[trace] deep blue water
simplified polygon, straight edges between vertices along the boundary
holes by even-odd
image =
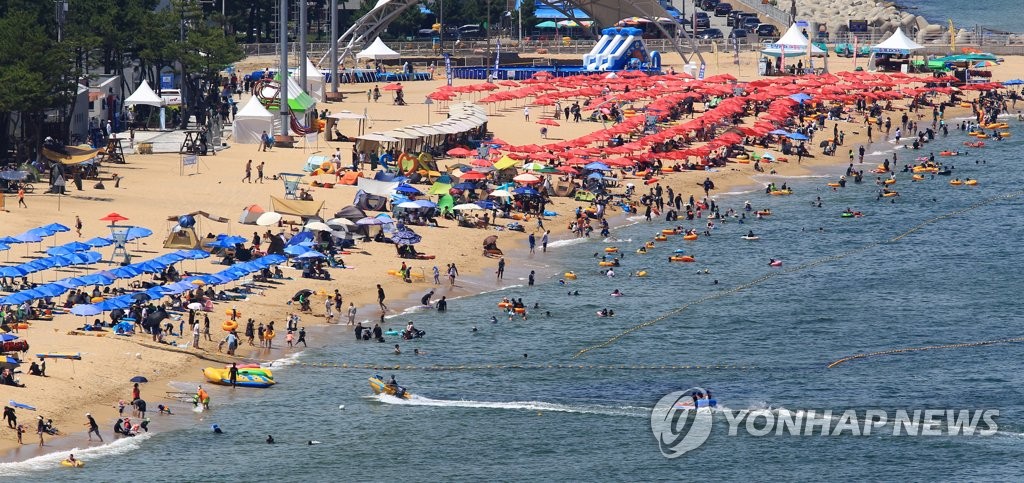
[[[997,30],[1013,32],[1024,32],[1024,21],[1014,13],[1019,12],[1021,5],[1017,0],[987,0],[977,3],[975,8],[965,8],[964,3],[946,0],[899,0],[898,5],[913,7],[910,12],[923,16],[932,23],[945,25],[948,19],[952,19],[956,28],[973,28],[977,25]]]
[[[276,371],[280,386],[264,391],[214,391],[214,410],[198,416],[181,407],[177,428],[99,448],[75,451],[89,466],[76,472],[56,466],[58,454],[0,468],[20,481],[46,481],[73,476],[84,481],[135,480],[138,474],[151,481],[308,480],[610,480],[751,479],[822,480],[822,476],[871,480],[1017,479],[1023,470],[1019,457],[1024,441],[1021,363],[1022,343],[927,351],[856,360],[828,370],[827,363],[854,353],[1022,336],[1018,313],[1022,198],[1005,200],[927,225],[898,242],[881,244],[804,270],[793,271],[803,264],[890,239],[927,220],[1018,189],[1023,170],[1016,156],[1024,144],[1018,136],[943,162],[955,165],[954,175],[981,179],[979,187],[951,187],[943,176],[912,184],[908,174],[898,173],[900,198],[876,200],[873,177],[834,192],[823,186],[843,168],[829,169],[828,178],[789,180],[797,194],[772,198],[758,191],[719,198],[723,205],[741,208],[743,200],[775,211],[769,219],[719,225],[712,235],[689,244],[674,236],[642,257],[633,251],[668,224],[636,222],[613,231],[613,236],[630,242],[606,243],[599,239],[557,247],[509,269],[512,275],[524,278],[523,266],[575,271],[580,277],[565,288],[555,278],[451,302],[448,315],[417,311],[394,319],[394,327],[411,318],[429,333],[415,342],[355,343],[345,327],[328,346],[302,352],[296,364]],[[726,436],[720,424],[702,449],[678,459],[662,458],[650,429],[649,408],[666,393],[694,386],[711,387],[721,405],[733,409],[809,410],[954,408],[1000,410],[998,434],[988,437],[860,437]],[[323,363],[470,366],[466,369],[378,371],[396,377],[417,396],[410,404],[372,396],[365,379],[375,371],[310,366]],[[756,280],[774,270],[776,275],[757,285],[694,306],[573,360],[574,354],[692,301]],[[527,321],[508,321],[494,306],[503,294],[542,304]],[[610,244],[625,249],[624,263],[613,280],[602,275],[592,255]],[[958,147],[968,137],[956,132],[929,145],[926,152]],[[680,247],[697,258],[698,263],[666,263],[669,254]],[[862,219],[843,219],[838,215],[847,207],[866,213]],[[615,309],[614,319],[593,316],[603,306]],[[739,238],[750,228],[763,238],[755,243]],[[784,260],[782,270],[766,267],[769,257]],[[487,365],[520,364],[531,368],[485,369]],[[647,278],[628,278],[628,271],[648,269]],[[899,150],[901,164],[921,153]],[[226,435],[211,434],[212,422],[225,427]],[[405,354],[392,355],[392,343],[401,343]],[[271,433],[279,443],[269,447],[262,440]],[[607,296],[616,287],[627,295],[618,299]],[[810,206],[816,195],[824,199],[822,209]],[[728,368],[682,368],[722,364]],[[154,427],[168,426],[156,417]]]

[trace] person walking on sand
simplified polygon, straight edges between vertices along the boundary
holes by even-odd
[[[246,164],[245,169],[245,175],[241,181],[244,182],[249,181],[247,182],[252,183],[252,161],[253,160],[249,159]]]
[[[266,162],[262,161],[261,162],[257,167],[257,181],[261,184],[263,184],[264,180],[264,169],[265,163]]]
[[[355,319],[357,311],[356,307],[355,307],[353,302],[350,303],[348,310],[348,325],[355,325]]]
[[[18,197],[18,206],[25,208],[27,208],[27,205],[24,200],[25,195],[25,191],[23,186],[19,186],[17,197]]]
[[[505,266],[505,260],[502,256],[498,262],[496,274],[497,274],[497,279],[502,281],[504,272]]]
[[[382,312],[386,311],[387,307],[384,302],[386,297],[385,292],[381,285],[377,283],[377,296],[379,305]]]
[[[541,238],[542,252],[546,253],[546,251],[549,239],[550,230],[546,230],[548,231],[545,231]]]
[[[200,329],[199,324],[192,324],[193,332],[193,346],[195,349],[199,349],[200,333]]]
[[[78,215],[76,215],[75,218],[75,223],[74,225],[77,236],[80,238],[82,237],[82,233],[81,231],[83,227],[83,223]]]
[[[526,106],[523,111],[524,117],[526,122],[529,122],[530,118],[529,119],[530,113],[530,111],[528,106]]]
[[[39,447],[43,447],[44,444],[45,423],[42,415],[37,417],[37,433],[39,436]]]
[[[97,423],[90,413],[86,413],[87,421],[84,426],[90,427],[88,433],[89,441],[93,441],[91,437],[94,432],[101,442],[103,442],[103,439],[99,432],[99,428]]]
[[[433,266],[433,281],[435,285],[439,285],[440,283],[440,274],[439,269],[437,266]]]
[[[204,314],[203,334],[204,334],[207,341],[213,341],[210,331],[210,322],[208,314]]]

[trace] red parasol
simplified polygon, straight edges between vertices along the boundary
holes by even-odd
[[[560,124],[552,119],[542,119],[536,122],[538,124],[550,126],[560,126]]]
[[[392,83],[385,85],[382,89],[386,91],[397,91],[402,89],[404,87],[399,83]]]
[[[459,176],[460,181],[475,180],[480,180],[485,179],[486,176],[482,173],[475,171],[469,171]]]
[[[462,147],[457,147],[447,151],[448,155],[456,157],[465,157],[470,155],[470,150]]]
[[[108,221],[113,224],[119,221],[125,221],[129,220],[129,219],[115,212],[113,212],[99,219],[101,221]]]

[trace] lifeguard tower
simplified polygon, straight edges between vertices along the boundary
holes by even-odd
[[[126,265],[130,263],[131,257],[126,248],[127,236],[131,226],[123,226],[111,224],[109,226],[111,233],[110,238],[113,242],[114,249],[111,258],[111,262]]]
[[[298,199],[298,186],[305,174],[287,173],[279,173],[278,176],[282,181],[285,189],[285,199]]]

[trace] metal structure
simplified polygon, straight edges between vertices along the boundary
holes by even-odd
[[[573,14],[573,9],[578,9],[587,13],[599,27],[611,27],[621,19],[633,17],[650,19],[668,39],[674,37],[654,19],[672,17],[657,0],[538,0],[543,4],[555,9],[571,20],[579,20]],[[336,39],[336,48],[340,51],[336,64],[342,63],[349,57],[355,57],[356,52],[370,43],[384,31],[389,24],[406,10],[417,6],[422,0],[379,0],[375,7],[354,22],[352,26]],[[683,51],[678,41],[673,43],[674,50],[682,57],[684,63],[689,63],[689,54]],[[691,37],[688,42],[692,51],[704,62]],[[317,62],[319,68],[330,56],[330,51]]]

